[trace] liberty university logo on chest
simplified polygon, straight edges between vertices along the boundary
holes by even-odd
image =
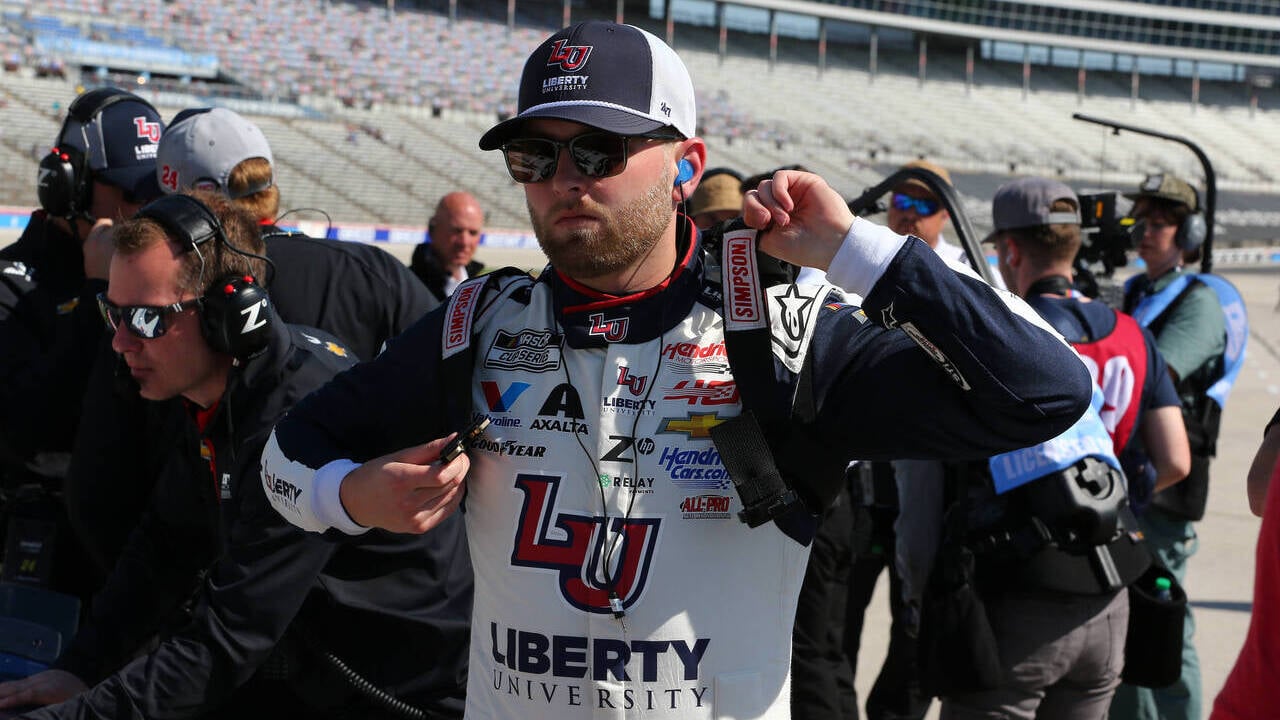
[[[511,559],[512,566],[555,570],[560,592],[568,603],[577,609],[594,613],[610,613],[610,590],[616,593],[624,608],[630,607],[641,595],[648,578],[661,523],[660,518],[635,518],[592,516],[555,512],[556,497],[561,481],[561,477],[526,474],[516,476],[515,487],[525,495],[518,521]]]

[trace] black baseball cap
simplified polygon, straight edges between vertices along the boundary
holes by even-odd
[[[157,150],[165,126],[158,111],[146,100],[126,91],[113,89],[113,93],[95,90],[80,96],[72,106],[57,145],[74,147],[84,153],[90,174],[96,179],[119,188],[139,199],[148,199],[159,195],[159,187],[154,178]],[[96,106],[102,110],[86,117]]]

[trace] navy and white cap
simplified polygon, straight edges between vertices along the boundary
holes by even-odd
[[[233,196],[228,188],[228,180],[233,170],[243,161],[254,158],[262,158],[273,164],[273,158],[267,138],[257,125],[235,112],[224,108],[201,108],[184,110],[176,116],[159,144],[155,170],[157,179],[165,194],[195,188],[216,190],[236,200],[271,187],[271,181],[245,189]]]
[[[57,142],[59,146],[73,147],[85,154],[88,168],[94,177],[143,198],[156,195],[152,181],[158,144],[165,129],[161,116],[151,104],[137,95],[115,88],[100,88],[85,93],[78,97],[69,109],[69,118]],[[84,117],[84,113],[95,108],[100,110],[92,117]]]
[[[992,210],[995,232],[1055,224],[1082,224],[1077,195],[1066,185],[1058,181],[1036,177],[1023,177],[1000,186],[993,199]],[[1051,212],[1052,205],[1059,200],[1070,202],[1074,209],[1070,211]]]
[[[552,118],[578,122],[598,129],[625,135],[645,134],[670,126],[686,138],[696,135],[696,112],[693,85],[685,65],[668,45],[657,37],[637,27],[601,21],[585,21],[561,30],[542,43],[526,61],[521,79],[517,115],[494,126],[481,137],[479,147],[483,150],[495,150],[517,134],[525,121],[534,118]]]

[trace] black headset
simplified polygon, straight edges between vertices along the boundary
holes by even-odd
[[[92,175],[89,160],[95,149],[102,149],[104,144],[100,125],[97,126],[97,137],[90,139],[89,128],[107,107],[122,101],[134,101],[152,107],[147,101],[125,90],[113,87],[103,87],[86,92],[73,101],[57,137],[57,145],[39,162],[37,192],[41,205],[50,215],[72,221],[78,218],[94,221],[89,212],[92,201]],[[68,132],[77,132],[84,149],[67,144]]]
[[[1199,193],[1196,191],[1196,208],[1180,225],[1175,237],[1175,244],[1184,251],[1189,252],[1198,250],[1206,239],[1207,233],[1207,224],[1203,213],[1200,209]]]
[[[246,274],[218,277],[205,288],[200,303],[201,330],[205,338],[213,349],[241,360],[248,359],[264,350],[270,341],[274,312],[266,291],[253,276]],[[197,198],[183,194],[173,194],[161,197],[140,209],[135,217],[152,219],[181,244],[198,254],[202,262],[201,247],[210,241],[242,256],[266,260],[261,256],[241,250],[230,243],[218,218],[208,206]]]
[[[1190,214],[1180,223],[1174,238],[1175,245],[1184,252],[1192,252],[1199,249],[1207,237],[1207,223],[1201,208],[1199,192],[1196,188],[1190,187],[1195,197],[1195,205]],[[1156,188],[1163,184],[1163,173],[1147,176],[1143,183],[1143,187],[1149,186]],[[1135,244],[1140,241],[1145,230],[1145,221],[1140,221],[1134,225],[1132,232]]]

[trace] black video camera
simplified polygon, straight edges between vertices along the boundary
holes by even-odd
[[[1076,260],[1077,266],[1090,266],[1100,264],[1103,269],[1102,276],[1110,277],[1116,268],[1127,265],[1127,253],[1133,246],[1131,231],[1133,223],[1130,213],[1133,203],[1117,191],[1100,191],[1092,193],[1078,193],[1077,197],[1081,211],[1081,226],[1082,244]]]

